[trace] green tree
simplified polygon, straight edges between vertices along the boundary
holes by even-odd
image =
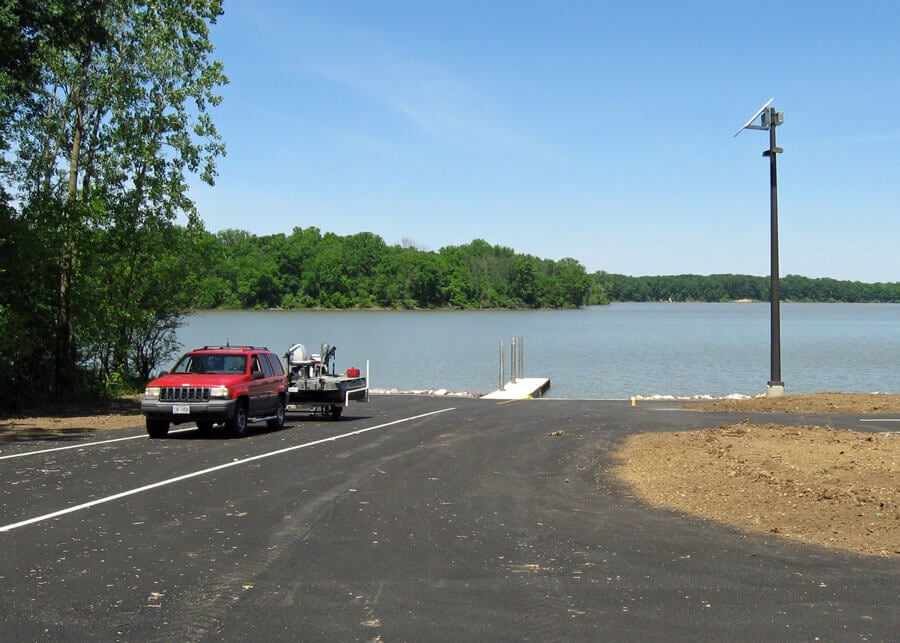
[[[646,276],[636,277],[598,272],[593,275],[594,285],[600,283],[609,295],[610,301],[731,301],[741,299],[767,301],[770,296],[770,283],[768,277],[729,274],[702,276],[698,275]],[[813,279],[796,275],[788,275],[780,279],[780,292],[782,300],[818,302],[882,302],[887,303],[900,301],[900,282],[869,284],[825,278]]]
[[[163,275],[150,273],[128,256],[109,253],[106,259],[115,278],[107,281],[85,278],[103,249],[91,245],[116,240],[115,252],[133,252],[135,256],[169,252],[168,246],[150,245],[178,215],[186,213],[192,229],[200,225],[187,194],[186,174],[195,173],[211,184],[215,173],[215,159],[224,149],[207,110],[221,100],[214,91],[225,81],[220,64],[210,59],[209,27],[221,13],[221,0],[155,0],[151,1],[74,2],[67,5],[85,23],[102,27],[80,31],[69,41],[40,40],[36,47],[41,82],[29,91],[26,108],[12,113],[6,129],[15,145],[15,187],[23,205],[18,215],[41,237],[39,250],[53,265],[55,289],[47,304],[53,311],[52,394],[63,397],[74,385],[79,368],[98,360],[115,372],[129,372],[129,350],[123,343],[147,318],[146,300],[165,307],[149,317],[170,320],[181,300],[177,297],[135,297],[136,291],[182,289]],[[92,337],[91,346],[113,346],[111,355],[86,353],[79,341],[80,336]],[[106,315],[92,316],[89,311],[98,298],[115,304]],[[96,341],[105,331],[121,339]]]
[[[572,258],[564,258],[556,262],[555,271],[561,286],[561,294],[559,305],[567,307],[576,307],[584,305],[590,296],[591,282],[583,266],[576,260]]]
[[[538,261],[532,256],[517,255],[511,262],[510,277],[510,293],[526,307],[533,308],[538,306]]]

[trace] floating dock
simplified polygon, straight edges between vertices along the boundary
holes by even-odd
[[[550,378],[517,378],[515,381],[507,382],[502,389],[496,390],[490,393],[483,395],[481,399],[510,400],[517,400],[540,397],[550,388]]]

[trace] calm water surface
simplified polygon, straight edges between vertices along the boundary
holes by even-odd
[[[765,391],[769,376],[769,304],[641,304],[600,306],[568,311],[315,311],[201,312],[188,317],[177,338],[187,348],[210,344],[263,344],[283,354],[291,344],[300,342],[316,353],[323,341],[335,345],[338,371],[353,366],[363,368],[369,359],[372,388],[407,390],[440,389],[486,393],[499,387],[499,341],[507,345],[506,370],[509,374],[509,338],[523,336],[525,376],[551,378],[550,398],[627,398],[633,395],[720,396],[735,393],[754,395]],[[831,391],[900,393],[900,304],[783,304],[781,308],[782,376],[788,393]]]

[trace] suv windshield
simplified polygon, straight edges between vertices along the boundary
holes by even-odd
[[[172,373],[241,374],[246,372],[247,357],[243,355],[197,354],[187,354],[173,367]]]

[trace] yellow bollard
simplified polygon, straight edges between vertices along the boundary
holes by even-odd
[[[633,395],[631,398],[631,406],[634,407],[636,406],[636,399]]]

